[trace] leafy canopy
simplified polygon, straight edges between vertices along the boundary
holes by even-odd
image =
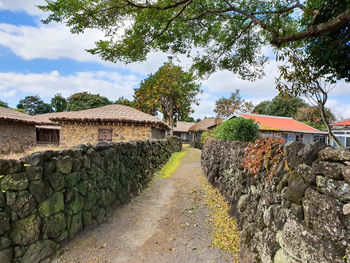
[[[277,48],[296,45],[307,46],[307,40],[312,39],[316,41],[325,34],[332,32],[338,32],[348,26],[350,19],[350,11],[348,5],[341,5],[341,0],[326,1],[322,0],[275,0],[267,1],[245,0],[214,0],[210,1],[202,0],[156,0],[152,1],[120,0],[46,0],[46,5],[40,6],[42,10],[49,12],[49,17],[43,22],[48,23],[52,21],[63,22],[70,28],[72,33],[81,33],[88,29],[99,29],[105,33],[105,38],[96,42],[96,47],[89,51],[93,54],[97,54],[106,60],[114,62],[121,61],[128,63],[145,60],[151,51],[159,51],[177,54],[187,54],[193,58],[193,67],[201,75],[224,69],[237,73],[243,78],[252,80],[263,75],[262,68],[267,59],[262,53],[261,48],[265,45],[269,44]],[[330,2],[329,7],[334,1],[338,11],[333,13],[327,8],[320,8],[321,2]]]
[[[240,117],[238,118],[234,118],[226,121],[222,123],[218,126],[216,131],[215,138],[230,141],[244,141],[242,142],[254,141],[258,138],[259,128],[257,123],[252,119],[247,119]]]
[[[113,103],[107,98],[102,96],[98,94],[91,94],[87,92],[83,92],[81,93],[76,93],[69,97],[68,99],[68,103],[67,110],[70,111],[75,111],[88,109],[100,107],[108,105]]]
[[[165,121],[169,123],[171,127],[180,119],[186,119],[193,111],[192,106],[198,103],[197,95],[200,93],[200,85],[196,82],[196,78],[189,72],[184,71],[181,67],[175,65],[171,62],[167,62],[154,74],[150,74],[148,78],[141,82],[140,88],[135,90],[134,100],[136,108],[146,113],[154,115],[161,112]]]
[[[115,104],[125,105],[131,107],[135,108],[133,107],[135,107],[134,102],[134,101],[129,100],[125,98],[122,96],[123,97],[119,97],[114,103]]]
[[[237,89],[233,92],[232,92],[229,98],[225,98],[223,97],[216,101],[215,103],[215,107],[214,111],[219,118],[224,117],[230,117],[236,111],[244,112],[245,113],[250,112],[252,111],[254,107],[252,103],[241,98],[239,89]]]
[[[51,105],[54,111],[57,112],[62,112],[67,110],[68,103],[66,99],[59,93],[57,93],[51,100]]]
[[[26,96],[24,99],[20,100],[18,105],[17,106],[18,109],[23,109],[27,114],[32,115],[48,113],[54,112],[50,104],[44,103],[42,99],[38,96]]]
[[[9,108],[8,104],[4,101],[0,100],[0,107],[4,107]]]

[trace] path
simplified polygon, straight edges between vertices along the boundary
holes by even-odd
[[[200,158],[200,151],[192,148],[186,148],[187,155],[181,160],[180,165],[170,178],[163,178],[156,176],[147,189],[130,203],[115,212],[108,222],[93,229],[84,231],[67,245],[62,256],[53,262],[88,262],[129,263],[150,262],[154,263],[171,262],[187,263],[194,262],[232,262],[232,255],[216,248],[209,247],[211,241],[212,229],[208,222],[208,212],[206,206],[193,200],[193,194],[191,190],[200,185],[199,179],[201,175]]]

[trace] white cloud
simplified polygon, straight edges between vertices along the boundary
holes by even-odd
[[[216,99],[211,96],[211,95],[207,93],[203,93],[198,96],[200,100],[200,104],[198,106],[196,105],[192,108],[195,110],[194,114],[190,115],[195,119],[199,118],[203,119],[205,117],[214,117],[215,115],[214,111],[213,111],[215,107],[215,101]]]
[[[42,14],[42,11],[35,6],[40,5],[41,5],[45,3],[45,1],[43,0],[0,0],[0,9],[14,11],[24,11],[32,15],[37,15]]]
[[[341,119],[350,118],[350,104],[346,104],[342,103],[338,100],[334,99],[329,99],[327,102],[326,106],[330,108],[335,115],[337,119]]]
[[[26,93],[38,95],[47,101],[56,93],[62,93],[63,96],[67,97],[77,92],[87,91],[91,93],[98,93],[109,98],[109,99],[114,100],[122,96],[130,99],[132,98],[133,90],[137,86],[139,82],[138,78],[133,75],[122,75],[118,73],[101,72],[80,72],[67,76],[61,76],[56,70],[49,73],[35,74],[3,73],[0,73],[0,90],[3,90],[2,95],[6,97],[14,96],[17,93]]]

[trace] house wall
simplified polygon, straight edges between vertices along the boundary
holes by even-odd
[[[132,126],[110,125],[83,124],[82,124],[62,124],[60,134],[60,146],[65,148],[74,146],[82,144],[88,142],[94,145],[99,142],[98,137],[98,129],[112,129],[112,141],[117,142],[124,142],[132,140],[144,140],[154,138],[160,139],[165,137],[165,133],[151,127],[141,126]]]
[[[0,153],[22,152],[26,149],[36,146],[36,130],[35,125],[28,125],[0,124]]]

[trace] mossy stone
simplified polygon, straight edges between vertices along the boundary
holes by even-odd
[[[11,248],[6,248],[8,249],[0,250],[0,262],[3,263],[10,263],[12,262],[13,254],[13,249]]]
[[[74,214],[78,213],[79,212],[84,208],[84,200],[82,196],[76,191],[74,191],[73,194],[72,198],[68,205],[70,210],[72,210]]]
[[[63,213],[59,213],[44,219],[43,223],[42,234],[44,239],[50,238],[54,238],[60,235],[66,228],[66,219],[64,214]]]
[[[92,223],[92,216],[90,212],[86,211],[84,211],[83,214],[83,225],[86,226],[91,225]]]
[[[61,157],[57,158],[56,165],[56,171],[61,173],[64,174],[68,174],[70,173],[72,169],[73,161],[72,157],[68,156],[64,156],[63,158]]]
[[[82,229],[82,213],[79,213],[71,217],[70,223],[68,227],[68,230],[69,238],[72,238],[78,234]]]
[[[64,202],[63,193],[59,192],[54,192],[54,193],[51,197],[44,201],[39,205],[39,211],[43,216],[48,217],[54,214],[64,210]]]
[[[32,243],[38,240],[40,233],[40,229],[41,221],[40,217],[36,214],[34,214],[26,218],[20,220],[12,224],[12,228],[10,234],[10,236],[13,242],[13,244],[23,245],[27,245]]]
[[[66,185],[68,188],[71,188],[75,186],[80,179],[80,177],[78,173],[75,172],[65,175],[65,179]]]
[[[10,190],[14,190],[18,191],[25,190],[28,186],[29,181],[25,174],[26,173],[18,173],[16,174],[11,174],[6,176],[1,180],[0,185],[0,190],[8,191]]]
[[[29,189],[30,193],[34,196],[35,200],[39,203],[43,202],[45,200],[51,195],[52,191],[51,187],[45,182],[40,180],[36,181],[31,181],[29,185]]]
[[[53,188],[54,189],[58,191],[64,188],[65,186],[65,179],[63,175],[59,173],[52,173],[48,175],[47,174],[47,178],[50,184]]]
[[[38,263],[43,261],[43,260],[48,258],[54,255],[57,250],[58,250],[59,246],[58,244],[51,240],[42,240],[30,245],[28,249],[24,255],[21,261],[21,263]]]

